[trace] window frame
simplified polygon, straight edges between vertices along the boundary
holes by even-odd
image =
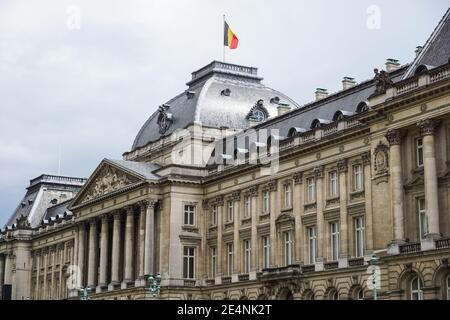
[[[291,265],[293,262],[293,234],[292,230],[288,230],[288,231],[283,232],[283,245],[284,251],[283,249],[284,257],[284,265],[287,266]]]
[[[195,279],[196,273],[196,259],[195,255],[196,251],[194,246],[184,246],[183,249],[183,278],[186,279]],[[191,259],[192,261],[192,270],[191,267]],[[190,251],[190,250],[192,249],[192,255]],[[192,275],[191,277],[191,273],[192,271]]]
[[[251,196],[249,195],[245,195],[244,198],[244,219],[250,218],[251,216],[252,205],[251,204]]]
[[[213,226],[217,226],[218,213],[217,206],[218,205],[212,205],[211,208],[211,224],[209,225]]]
[[[283,186],[283,192],[284,202],[283,200],[284,208],[287,209],[292,208],[292,188],[291,183],[285,183]]]
[[[446,299],[449,300],[450,300],[450,274],[448,274],[446,280],[446,288],[447,286],[446,291],[447,295]]]
[[[184,204],[183,215],[183,224],[186,226],[196,226],[196,205],[194,204]],[[192,211],[186,209],[189,207],[192,207]],[[191,223],[191,219],[192,217],[192,221]]]
[[[424,197],[420,197],[419,199],[418,197],[416,202],[417,208],[417,212],[419,221],[418,225],[419,229],[419,239],[425,239],[426,235],[428,232],[428,219],[426,211],[426,202]],[[422,202],[423,204],[423,209],[422,206]]]
[[[234,220],[234,210],[235,204],[233,200],[228,200],[227,203],[227,222],[233,222]]]
[[[262,236],[262,255],[263,269],[265,268],[269,268],[270,266],[270,237],[268,236]]]
[[[227,275],[230,276],[233,274],[234,268],[233,263],[234,265],[234,246],[232,242],[230,242],[226,244],[226,255],[227,271]]]
[[[328,172],[328,194],[329,198],[334,198],[339,196],[339,176],[337,170],[332,170]],[[334,175],[334,177],[331,176]]]
[[[251,270],[251,254],[252,256],[251,249],[252,251],[251,245],[251,241],[252,240],[248,239],[243,240],[243,241],[244,265],[244,273],[248,274]]]
[[[308,253],[309,263],[311,264],[315,264],[317,256],[317,233],[316,226],[309,226],[311,227],[307,227],[308,243]]]
[[[314,203],[316,200],[316,184],[315,177],[311,176],[306,178],[306,195],[307,203]]]
[[[364,169],[362,164],[360,163],[356,163],[352,165],[353,189],[354,192],[363,191],[364,189]],[[355,170],[360,167],[360,171]]]
[[[410,296],[411,300],[423,300],[423,284],[421,278],[418,276],[420,275],[415,275],[410,281]],[[417,282],[417,289],[415,289],[413,288],[414,284],[414,282]],[[417,299],[414,298],[414,295],[417,295]]]
[[[355,233],[355,257],[363,257],[364,255],[365,243],[365,220],[364,216],[358,216],[360,217],[355,217],[354,221]],[[358,221],[361,221],[360,226],[358,226]]]
[[[329,226],[330,228],[330,238],[331,260],[336,262],[339,258],[340,238],[340,223],[337,221],[333,222],[330,222]]]
[[[423,168],[424,164],[424,158],[423,141],[423,137],[418,137],[414,139],[415,160],[415,164],[416,168]],[[420,144],[419,145],[419,140],[422,143]]]
[[[211,266],[210,264],[211,272],[211,277],[214,279],[217,273],[217,248],[216,246],[212,246],[211,248],[210,246],[210,250]]]
[[[262,201],[263,201],[262,205],[262,209],[263,213],[269,213],[270,211],[270,194],[269,190],[263,190],[262,193]]]

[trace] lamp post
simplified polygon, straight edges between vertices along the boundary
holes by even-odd
[[[91,287],[87,287],[85,288],[81,288],[78,290],[79,294],[80,300],[90,300]]]
[[[161,276],[159,273],[155,275],[149,274],[151,275],[146,275],[147,279],[147,285],[150,293],[154,298],[159,297],[160,293]]]
[[[370,260],[370,264],[372,268],[372,288],[373,292],[372,294],[373,300],[377,300],[377,287],[378,283],[377,278],[377,269],[376,264],[377,266],[378,259],[375,254],[373,254]]]

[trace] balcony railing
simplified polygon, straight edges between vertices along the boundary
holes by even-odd
[[[184,280],[184,286],[187,287],[195,287],[195,285],[196,281],[194,280]]]
[[[305,273],[314,272],[315,270],[315,266],[314,264],[310,264],[308,265],[303,265],[302,268],[302,272]]]
[[[222,284],[230,284],[231,282],[231,276],[224,276],[226,277],[222,277]]]
[[[436,249],[441,249],[450,248],[450,238],[442,238],[444,239],[440,239],[436,240]]]
[[[338,261],[333,261],[329,262],[325,262],[324,265],[324,269],[326,270],[337,269],[338,267]]]
[[[419,242],[417,243],[412,243],[401,245],[399,248],[400,253],[409,253],[420,252],[421,250],[421,243]]]
[[[242,274],[238,276],[239,281],[248,281],[249,279],[249,274]]]
[[[348,260],[348,265],[349,267],[362,266],[364,265],[364,259],[363,257],[359,257],[357,258],[352,258]]]

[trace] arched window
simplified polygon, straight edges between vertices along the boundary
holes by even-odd
[[[411,281],[411,300],[423,300],[423,292],[422,288],[423,286],[421,279],[420,280],[419,276],[414,276]]]
[[[329,295],[329,299],[332,300],[339,300],[339,295],[337,290],[332,290]]]
[[[288,137],[293,137],[299,134],[307,131],[306,129],[297,127],[293,127],[289,129],[288,133]]]
[[[361,289],[357,290],[356,295],[356,300],[364,300],[364,290],[363,288],[359,288]]]
[[[364,102],[360,102],[357,106],[356,111],[358,113],[364,112],[370,109],[369,108],[369,107],[367,102],[363,101]]]

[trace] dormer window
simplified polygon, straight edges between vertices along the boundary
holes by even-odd
[[[227,89],[223,89],[221,92],[221,95],[224,96],[230,96],[231,92],[232,91],[228,88],[225,88]]]

